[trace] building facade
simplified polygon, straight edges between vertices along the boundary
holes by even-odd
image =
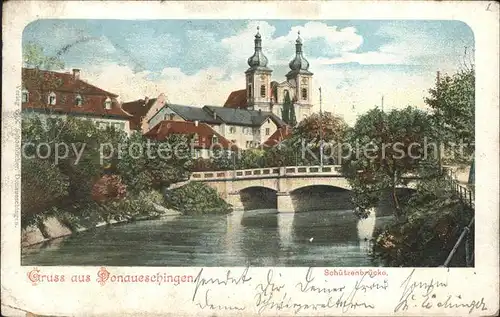
[[[130,119],[130,127],[131,131],[135,131],[139,132],[143,134],[147,133],[150,129],[149,120],[161,110],[165,106],[167,99],[165,95],[162,93],[156,98],[151,98],[145,97],[144,99],[140,99],[130,102],[126,102],[122,104],[122,108],[128,113],[132,115]]]
[[[167,104],[151,117],[148,123],[151,130],[162,122],[181,122],[199,124],[203,123],[212,129],[213,132],[225,138],[239,149],[258,148],[278,130],[287,125],[277,116],[272,113],[259,110],[238,109],[223,107],[212,106],[196,107],[171,104]]]
[[[286,80],[280,82],[272,80],[272,69],[268,67],[268,58],[263,54],[262,39],[258,30],[254,40],[254,54],[247,60],[249,67],[245,72],[246,84],[246,88],[231,92],[226,101],[223,107],[253,110],[259,110],[272,113],[281,118],[286,95],[288,95],[294,108],[297,122],[299,122],[311,114],[313,105],[312,98],[312,81],[313,73],[309,71],[309,63],[303,54],[303,45],[300,32],[295,44],[295,57],[290,61],[289,66],[290,70],[286,75]]]
[[[53,118],[60,118],[64,119],[70,116],[86,120],[92,120],[98,127],[103,128],[110,126],[123,131],[128,134],[130,133],[130,125],[129,120],[132,116],[124,111],[117,99],[118,95],[112,93],[92,85],[80,79],[80,70],[74,68],[72,73],[62,73],[36,69],[22,68],[22,94],[21,99],[23,116],[28,117],[39,117],[44,123]]]

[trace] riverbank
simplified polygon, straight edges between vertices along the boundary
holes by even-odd
[[[181,212],[173,209],[168,209],[160,205],[154,204],[154,208],[159,213],[152,215],[146,215],[130,218],[125,218],[117,220],[111,219],[108,221],[100,221],[93,225],[85,226],[74,226],[74,228],[66,224],[66,219],[57,215],[50,216],[43,220],[37,225],[31,225],[21,231],[21,247],[29,247],[52,240],[68,236],[74,233],[86,231],[90,229],[100,227],[126,223],[130,223],[138,221],[150,220],[162,218],[169,218],[173,219],[182,214]]]
[[[164,196],[157,191],[143,192],[124,199],[103,204],[94,203],[90,207],[78,206],[73,211],[56,209],[32,216],[23,228],[21,234],[21,247],[27,247],[87,230],[98,227],[144,220],[149,220],[180,215],[203,214],[226,214],[232,211],[231,206],[220,197],[215,190],[204,184],[196,183],[184,183],[167,191]]]

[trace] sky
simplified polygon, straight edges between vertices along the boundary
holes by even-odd
[[[454,74],[463,62],[473,59],[474,38],[472,30],[461,21],[371,20],[137,20],[37,20],[26,26],[23,35],[23,45],[30,42],[40,45],[47,56],[59,56],[68,72],[75,68],[81,69],[81,78],[99,87],[117,94],[122,102],[165,94],[170,102],[185,105],[222,105],[231,91],[245,88],[245,72],[248,68],[247,60],[254,52],[254,37],[258,26],[262,37],[263,51],[269,61],[268,66],[273,70],[272,79],[281,82],[285,80],[289,62],[295,55],[295,42],[298,30],[303,41],[303,51],[313,73],[313,112],[319,112],[319,93],[317,88],[322,87],[322,110],[336,113],[352,124],[359,115],[381,104],[383,95],[384,109],[396,109],[410,105],[425,109],[424,99],[435,82],[436,72]]]

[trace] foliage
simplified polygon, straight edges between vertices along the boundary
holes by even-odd
[[[22,124],[22,142],[25,152],[22,162],[22,215],[23,227],[41,222],[47,214],[56,214],[71,227],[91,226],[103,220],[132,218],[140,214],[150,214],[154,215],[158,213],[143,192],[151,193],[151,189],[159,189],[173,182],[187,177],[190,160],[190,155],[186,154],[186,159],[171,158],[161,159],[156,151],[159,143],[150,142],[150,152],[157,154],[156,158],[148,159],[146,154],[135,159],[135,153],[131,150],[132,142],[139,142],[133,148],[147,148],[148,143],[140,134],[128,139],[123,132],[110,127],[104,130],[96,127],[92,121],[70,117],[65,120],[52,120],[42,121],[38,115],[32,118],[24,117]],[[67,155],[56,159],[56,148],[61,155],[65,143],[68,147]],[[167,145],[181,145],[182,139],[167,139]],[[182,146],[178,146],[177,154],[182,155],[184,150]],[[105,156],[109,154],[110,159],[101,161],[101,154]],[[161,205],[164,200],[155,198]],[[113,150],[112,154],[103,149]],[[186,145],[184,149],[188,153],[189,149]],[[36,150],[42,143],[37,154]],[[75,150],[82,155],[76,155]]]
[[[69,182],[69,178],[47,161],[39,159],[30,159],[23,157],[21,169],[21,210],[23,215],[32,215],[55,204],[68,194]]]
[[[99,202],[103,202],[111,200],[119,200],[125,197],[126,193],[126,186],[122,183],[120,175],[112,175],[106,174],[101,177],[98,181],[93,184],[92,193],[92,197],[94,201]]]
[[[126,219],[127,220],[134,220],[138,218],[145,217],[149,218],[159,216],[163,213],[156,209],[155,204],[158,205],[163,206],[165,203],[163,196],[157,191],[151,190],[153,191],[142,191],[138,193],[127,196],[125,199],[112,201],[104,206],[106,211],[108,212],[107,219],[113,219],[118,221]]]
[[[293,127],[296,126],[297,122],[295,110],[295,105],[292,103],[289,107],[289,120],[288,124]]]
[[[218,148],[214,148],[212,157],[211,162],[215,170],[226,170],[233,169],[235,162],[237,154],[234,152]]]
[[[198,158],[194,160],[193,161],[191,169],[192,172],[201,172],[206,171],[221,170],[220,166],[214,163],[214,161],[210,159],[200,158]]]
[[[230,205],[223,200],[218,194],[216,190],[203,183],[195,182],[191,182],[183,186],[169,191],[166,193],[166,207],[178,210],[184,214],[223,214],[230,213],[231,211]]]
[[[320,157],[321,141],[323,141],[323,164],[337,164],[337,156],[338,147],[344,139],[348,126],[342,118],[329,112],[321,113],[315,113],[301,121],[293,130],[292,135],[285,144],[297,152],[294,156],[300,155],[301,159],[297,160],[304,164],[309,165],[313,164],[315,165],[320,163]]]
[[[118,172],[122,177],[124,182],[129,190],[135,193],[151,189],[161,190],[173,183],[185,180],[188,178],[192,162],[191,155],[187,146],[188,142],[184,136],[178,135],[172,135],[163,141],[157,141],[149,139],[140,134],[134,133],[124,144],[125,151],[122,151],[122,155],[117,164],[116,168]]]
[[[30,42],[23,46],[23,63],[25,67],[49,70],[56,69],[60,69],[64,68],[64,62],[58,57],[45,55],[42,47],[34,43]]]
[[[99,143],[106,142],[115,137],[121,138],[120,133],[111,129],[104,131],[97,129],[92,122],[69,117],[66,121],[58,120],[49,120],[42,122],[38,117],[33,118],[24,118],[22,122],[23,165],[22,172],[23,213],[41,212],[50,207],[60,207],[69,206],[79,202],[91,200],[91,193],[94,183],[100,176],[102,172],[99,157]],[[80,157],[77,153],[81,153]]]
[[[335,115],[330,112],[323,112],[322,114],[314,113],[303,120],[299,124],[294,130],[293,134],[302,139],[306,140],[307,143],[319,146],[321,138],[325,142],[341,142],[344,138],[348,127],[344,120],[340,117]]]
[[[458,238],[462,230],[469,222],[472,216],[471,212],[465,209],[450,189],[450,185],[440,177],[419,184],[415,195],[410,199],[410,203],[405,207],[406,220],[401,223],[393,223],[376,234],[376,239],[373,249],[373,255],[384,262],[388,266],[438,266],[443,264]],[[461,265],[459,258],[463,258],[463,251],[455,257]]]
[[[412,174],[415,176],[427,169],[433,170],[435,162],[432,144],[433,134],[432,122],[428,114],[420,110],[410,107],[399,110],[393,110],[387,114],[377,109],[373,109],[360,117],[353,128],[348,131],[346,142],[353,148],[342,153],[347,157],[342,162],[342,169],[352,188],[353,194],[353,201],[356,206],[356,212],[359,217],[363,218],[369,215],[369,209],[376,205],[382,192],[391,191],[395,208],[394,215],[398,219],[403,215],[396,190],[399,185],[405,186],[408,182],[404,175]]]
[[[309,165],[310,161],[307,161],[307,155],[305,159],[302,158],[301,151],[300,147],[295,144],[292,139],[288,139],[283,141],[279,144],[270,148],[265,149],[263,156],[263,166],[266,167],[292,166],[299,165]]]
[[[236,169],[245,169],[260,168],[264,166],[264,151],[260,149],[248,149],[246,150],[245,150],[240,153],[240,157],[237,161]]]
[[[442,156],[446,163],[470,163],[472,159],[472,155],[474,151],[475,127],[475,71],[473,66],[470,68],[465,68],[450,76],[446,75],[441,78],[436,83],[435,87],[429,89],[430,96],[425,99],[426,104],[430,106],[433,110],[433,119],[435,123],[436,130],[441,140],[465,145],[463,153],[458,147],[452,147],[448,144],[446,153]],[[450,158],[447,161],[445,155]]]
[[[293,107],[293,103],[292,102],[288,91],[286,91],[285,94],[283,103],[282,114],[282,120],[286,123],[291,125],[291,112]]]

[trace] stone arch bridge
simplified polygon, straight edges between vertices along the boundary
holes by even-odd
[[[333,206],[337,209],[348,209],[352,208],[349,197],[351,188],[346,178],[342,175],[340,166],[336,165],[326,166],[295,166],[251,169],[224,171],[196,172],[191,175],[190,181],[203,182],[217,190],[220,195],[237,210],[268,209],[276,209],[280,212],[298,212],[306,210],[324,210]],[[415,180],[411,180],[406,188],[412,188],[415,184]]]

